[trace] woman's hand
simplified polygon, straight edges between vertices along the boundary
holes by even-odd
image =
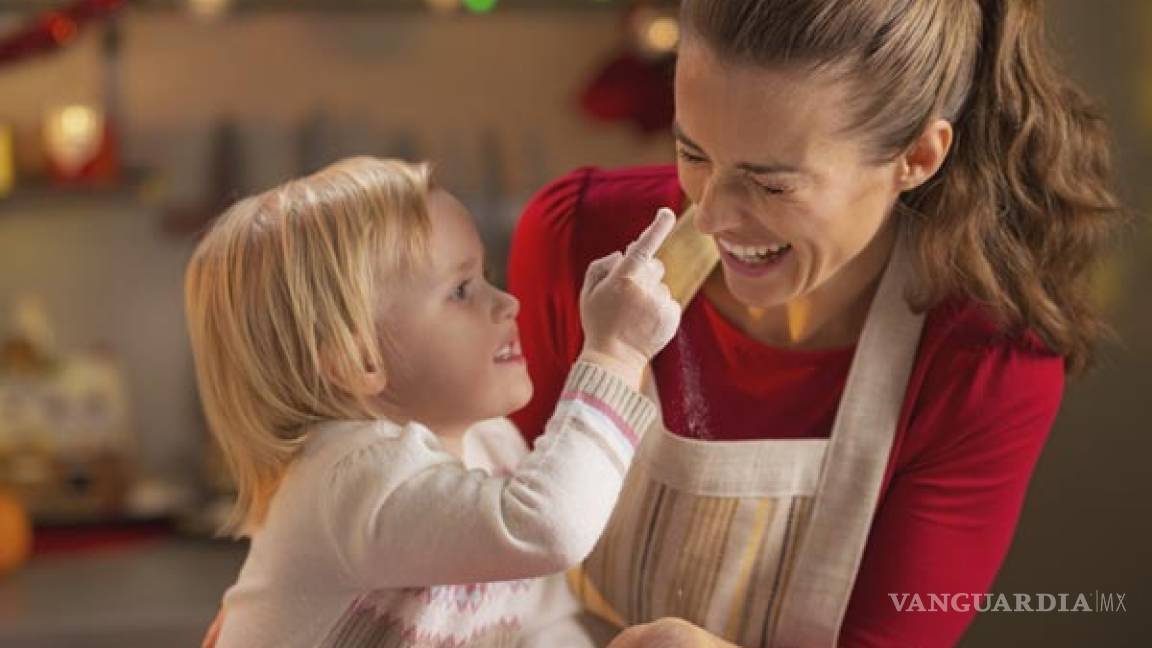
[[[685,620],[676,618],[662,618],[651,623],[629,627],[616,637],[606,648],[739,648],[734,644],[730,643]]]
[[[639,386],[641,376],[648,361],[670,341],[679,325],[680,309],[663,282],[664,268],[660,261],[653,257],[675,224],[675,216],[670,209],[659,210],[653,223],[622,253],[618,252],[595,261],[589,265],[580,298],[581,320],[585,337],[583,359],[605,365],[635,387]]]

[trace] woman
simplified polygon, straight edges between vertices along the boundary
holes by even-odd
[[[703,267],[699,292],[680,296],[687,303],[679,336],[650,366],[666,429],[649,431],[609,529],[573,584],[590,610],[621,628],[669,616],[688,620],[632,628],[615,645],[721,645],[720,638],[744,646],[954,646],[992,583],[1010,543],[1029,479],[1059,406],[1065,377],[1088,367],[1101,326],[1087,296],[1087,273],[1122,214],[1108,187],[1109,161],[1103,122],[1049,61],[1036,0],[683,0],[683,38],[675,80],[678,167],[578,171],[550,185],[531,202],[517,230],[510,266],[511,290],[520,298],[523,344],[537,396],[515,419],[530,438],[541,430],[581,344],[577,305],[580,279],[588,262],[634,238],[661,204],[688,209],[691,229],[712,244],[665,260],[671,275],[681,263]],[[961,594],[939,611],[908,611],[908,601]]]

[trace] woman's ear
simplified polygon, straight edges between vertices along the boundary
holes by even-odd
[[[944,164],[953,141],[953,128],[951,123],[943,119],[936,119],[929,124],[914,143],[901,157],[898,164],[898,176],[897,181],[901,192],[917,188],[933,177]]]

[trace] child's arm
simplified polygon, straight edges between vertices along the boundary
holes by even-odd
[[[557,410],[534,449],[508,478],[491,477],[479,470],[468,471],[457,460],[439,450],[432,434],[421,426],[408,426],[398,438],[380,441],[349,456],[337,464],[326,498],[325,517],[331,537],[349,575],[370,587],[406,587],[528,578],[562,571],[579,563],[589,553],[610,517],[638,437],[655,416],[653,404],[607,371],[591,363],[578,363],[572,370]]]

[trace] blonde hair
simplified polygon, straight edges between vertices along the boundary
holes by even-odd
[[[185,290],[186,311],[200,395],[210,428],[223,451],[238,488],[237,504],[223,531],[242,536],[261,523],[284,470],[302,444],[305,426],[323,420],[372,418],[378,415],[374,403],[343,388],[332,376],[355,376],[367,367],[383,367],[384,333],[377,320],[381,279],[406,272],[427,255],[430,226],[426,201],[430,185],[428,165],[362,157],[341,161],[317,173],[240,201],[220,216],[197,247],[186,271]]]
[[[853,85],[853,131],[862,133],[877,160],[892,159],[910,147],[934,118],[944,117],[955,126],[955,144],[940,175],[903,196],[897,210],[915,243],[921,288],[913,303],[924,310],[952,296],[964,295],[987,305],[1010,332],[1033,331],[1077,373],[1091,364],[1095,342],[1105,330],[1089,295],[1089,271],[1129,218],[1112,191],[1108,130],[1098,112],[1054,65],[1045,41],[1039,0],[682,0],[683,21],[689,38],[699,38],[724,61],[767,67],[785,65],[826,72]]]

